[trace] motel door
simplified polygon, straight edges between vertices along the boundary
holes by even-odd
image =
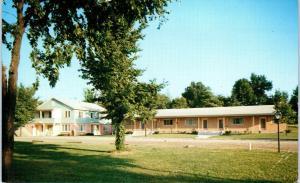
[[[222,118],[221,120],[220,118],[218,122],[219,124],[219,129],[223,129],[224,126]]]

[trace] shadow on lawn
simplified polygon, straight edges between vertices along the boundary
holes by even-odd
[[[183,183],[188,182],[210,182],[215,183],[226,182],[267,182],[264,180],[242,180],[224,179],[217,177],[203,175],[189,174],[182,172],[172,173],[174,172],[157,170],[154,168],[151,169],[135,165],[133,160],[114,157],[110,156],[109,151],[74,148],[50,144],[36,144],[28,142],[16,142],[15,154],[14,162],[15,182],[131,182],[179,182]],[[157,172],[161,175],[154,175],[135,172],[136,170],[146,172]],[[93,153],[93,155],[83,155],[75,152],[78,150]],[[71,153],[63,151],[66,149],[67,149],[73,152]],[[167,174],[162,176],[161,173]]]

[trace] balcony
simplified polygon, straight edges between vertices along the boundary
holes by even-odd
[[[54,123],[54,118],[34,118],[33,121],[35,123]]]

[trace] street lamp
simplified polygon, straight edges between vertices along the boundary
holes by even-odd
[[[278,151],[280,154],[280,127],[279,127],[281,116],[282,118],[282,115],[280,111],[276,111],[274,117],[275,115],[275,121],[277,124],[277,128],[278,132],[277,130],[278,134]]]

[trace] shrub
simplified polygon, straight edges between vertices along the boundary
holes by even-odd
[[[156,131],[152,134],[159,134],[159,131]]]
[[[87,133],[84,135],[89,136],[94,136],[94,134],[92,133]]]
[[[126,134],[133,134],[133,131],[128,131],[126,132],[124,133]]]
[[[285,133],[291,133],[291,131],[292,130],[289,129],[285,130]]]
[[[230,135],[231,133],[231,131],[225,131],[224,135]]]
[[[194,130],[190,133],[192,134],[196,134],[197,136],[198,132],[199,131]]]

